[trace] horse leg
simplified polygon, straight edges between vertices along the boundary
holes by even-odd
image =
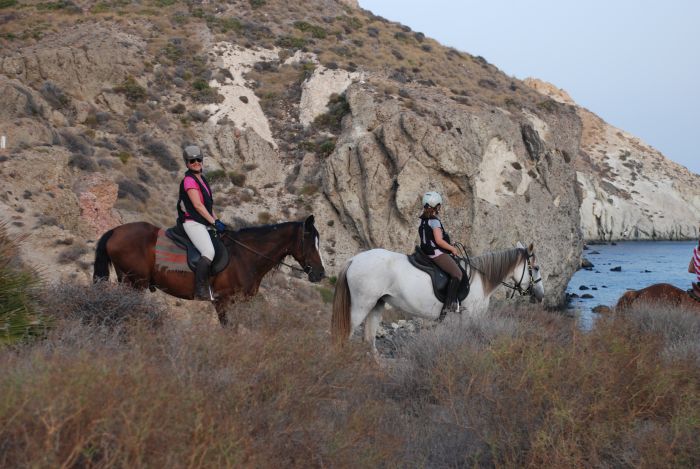
[[[227,310],[229,303],[228,301],[224,302],[224,301],[219,300],[214,302],[215,309],[220,323],[222,327],[226,327],[228,325]]]
[[[365,320],[364,336],[364,340],[370,344],[372,352],[375,358],[379,355],[376,348],[376,335],[382,316],[384,309],[384,300],[379,300],[373,308],[369,312]]]

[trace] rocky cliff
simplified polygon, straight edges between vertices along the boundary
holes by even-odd
[[[579,106],[574,106],[583,126],[579,158],[576,159],[577,181],[582,190],[581,223],[584,238],[588,240],[621,240],[692,239],[698,237],[698,221],[700,217],[700,176],[691,172],[686,168],[668,159],[638,138],[608,124],[591,112]],[[528,79],[525,83],[538,91],[560,102],[574,104],[566,92],[540,80]]]
[[[234,226],[298,219],[313,211],[322,234],[322,251],[332,275],[357,251],[377,246],[409,253],[415,243],[421,193],[439,190],[445,199],[444,219],[455,240],[462,241],[472,254],[512,247],[518,241],[534,243],[543,272],[548,304],[560,304],[570,275],[578,268],[582,244],[581,220],[589,238],[589,212],[596,213],[608,238],[607,211],[592,206],[588,183],[596,194],[619,181],[602,178],[589,135],[593,117],[570,105],[545,96],[506,75],[480,57],[444,47],[423,34],[371,14],[349,1],[319,0],[298,4],[270,1],[189,4],[178,2],[90,4],[76,10],[64,1],[46,18],[42,3],[30,3],[20,10],[3,9],[0,66],[0,134],[8,136],[9,146],[0,157],[0,178],[5,189],[0,196],[0,214],[16,230],[28,233],[25,255],[52,276],[88,279],[94,240],[109,226],[137,219],[168,226],[174,221],[176,188],[184,167],[178,155],[183,143],[200,142],[208,154],[205,165],[216,194],[219,215]],[[686,184],[679,174],[668,173],[667,185]],[[610,204],[628,200],[616,193]],[[614,169],[621,179],[629,167]],[[639,180],[647,180],[633,164]]]

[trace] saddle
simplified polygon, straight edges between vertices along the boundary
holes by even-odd
[[[434,294],[437,299],[444,303],[446,299],[447,289],[449,281],[449,275],[432,262],[430,258],[424,254],[420,248],[416,246],[414,253],[407,256],[410,263],[416,268],[429,274],[431,278]],[[458,264],[460,269],[463,273],[461,282],[459,286],[457,298],[461,302],[469,295],[469,278],[462,266]]]
[[[187,263],[188,267],[194,272],[197,264],[201,256],[201,254],[187,236],[183,228],[179,225],[175,225],[165,231],[166,236],[176,244],[180,248],[186,251]],[[215,255],[210,268],[211,275],[217,274],[225,269],[229,263],[230,259],[228,251],[220,239],[215,232],[209,231],[210,236],[215,250]]]

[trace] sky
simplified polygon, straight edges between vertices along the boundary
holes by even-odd
[[[484,58],[507,74],[520,79],[531,77],[539,78],[565,90],[576,103],[590,110],[612,125],[633,134],[671,159],[700,175],[700,25],[700,0],[586,0],[462,0],[358,0],[361,7],[390,20],[400,22],[446,45]]]

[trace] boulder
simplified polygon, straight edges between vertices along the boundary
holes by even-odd
[[[96,238],[108,230],[120,224],[121,220],[114,208],[118,192],[118,186],[108,178],[102,175],[93,173],[85,177],[78,185],[75,190],[77,195],[80,212],[80,219],[83,225],[85,232],[92,235]]]

